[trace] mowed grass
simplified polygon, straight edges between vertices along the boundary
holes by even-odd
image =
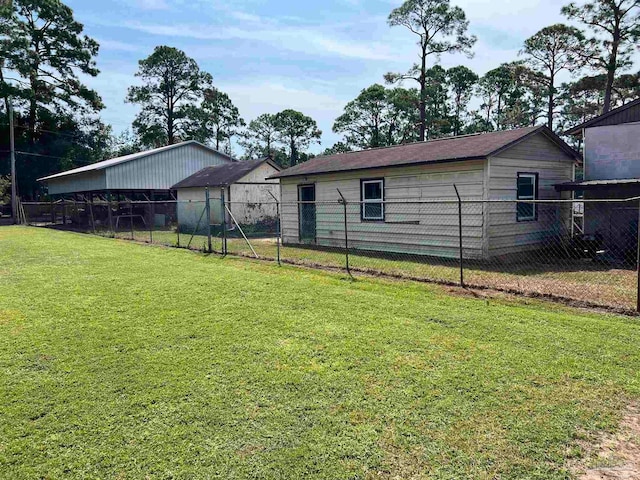
[[[498,263],[483,265],[467,261],[465,267],[465,281],[469,285],[530,294],[553,296],[601,306],[630,310],[635,309],[637,293],[637,274],[635,269],[622,269],[597,264],[587,260],[571,260],[532,253],[522,258],[522,262],[511,264]],[[353,250],[350,255],[350,266],[357,272],[372,272],[403,277],[455,283],[459,282],[459,263],[457,259],[440,259],[413,257],[400,254],[390,255],[386,257],[367,255]],[[281,250],[281,258],[287,263],[336,268],[345,268],[345,255],[341,252],[284,245]],[[263,259],[275,259],[277,255],[276,238],[251,238],[250,242],[257,255]],[[207,249],[207,236],[201,235],[180,234],[180,245],[184,247],[190,242],[190,249]],[[233,254],[251,257],[254,253],[243,238],[229,238],[228,249]],[[153,232],[153,243],[175,246],[178,238],[176,232],[164,230]],[[135,230],[133,238],[138,241],[149,242],[151,237],[148,231]],[[212,241],[213,250],[221,251],[221,239],[214,237]],[[121,238],[129,239],[132,235],[125,230],[116,234]]]
[[[564,469],[568,460],[581,454],[578,440],[615,428],[625,405],[640,395],[640,326],[636,319],[600,315],[541,302],[515,303],[454,295],[437,286],[363,279],[353,282],[341,275],[130,243],[125,241],[35,228],[3,227],[0,236],[0,478],[56,478],[317,478],[328,479],[393,478],[564,479],[571,475]]]

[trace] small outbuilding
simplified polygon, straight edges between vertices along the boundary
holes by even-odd
[[[570,135],[583,141],[584,148],[583,163],[584,178],[578,181],[562,183],[556,186],[558,191],[575,193],[577,198],[585,199],[583,211],[575,212],[574,224],[578,233],[596,237],[598,241],[608,246],[607,251],[623,257],[635,259],[637,252],[638,212],[637,202],[625,202],[621,200],[640,197],[640,98],[581,124],[567,131],[565,135]],[[589,202],[589,200],[607,200],[607,203]]]
[[[203,215],[206,204],[206,188],[209,188],[210,214],[210,224],[221,225],[223,217],[223,200],[234,217],[232,220],[226,211],[224,218],[228,225],[235,221],[241,225],[254,225],[264,222],[276,221],[277,216],[276,199],[280,199],[279,181],[267,178],[280,172],[281,168],[267,157],[266,159],[243,161],[218,166],[206,167],[172,186],[177,193],[178,205],[178,224],[184,231],[202,230],[206,224]]]
[[[465,202],[462,227],[465,258],[486,259],[511,255],[540,248],[559,238],[559,232],[567,231],[571,220],[570,210],[558,204],[538,205],[530,201],[561,199],[554,184],[572,180],[579,155],[547,127],[540,126],[512,130],[445,138],[431,141],[318,157],[273,175],[281,181],[283,239],[285,243],[340,247],[344,245],[344,215],[336,203],[342,194],[349,205],[347,217],[349,244],[352,248],[379,252],[416,254],[456,259],[459,253],[458,212],[454,184]],[[507,201],[491,203],[494,199]]]

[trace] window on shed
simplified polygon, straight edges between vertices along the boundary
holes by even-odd
[[[538,175],[535,173],[518,173],[517,178],[517,200],[537,200],[538,196]],[[532,221],[537,220],[537,205],[534,203],[517,202],[517,221]]]
[[[384,220],[384,179],[375,179],[371,180],[361,180],[361,191],[362,211],[361,215],[363,220]]]

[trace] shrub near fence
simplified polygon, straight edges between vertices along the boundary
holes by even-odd
[[[23,203],[27,223],[159,244],[324,268],[345,269],[352,275],[371,274],[484,288],[560,299],[628,311],[636,310],[638,290],[638,201],[462,201],[402,201],[367,204],[343,201],[246,204],[233,202],[207,207],[206,202],[85,202]],[[179,216],[188,211],[188,220]],[[220,211],[226,212],[223,222]]]

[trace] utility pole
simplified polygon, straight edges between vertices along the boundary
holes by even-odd
[[[10,153],[11,175],[11,194],[12,216],[12,220],[14,224],[18,223],[17,187],[16,165],[15,152],[15,145],[14,124],[12,100],[8,96],[8,113],[9,119],[10,141]]]

